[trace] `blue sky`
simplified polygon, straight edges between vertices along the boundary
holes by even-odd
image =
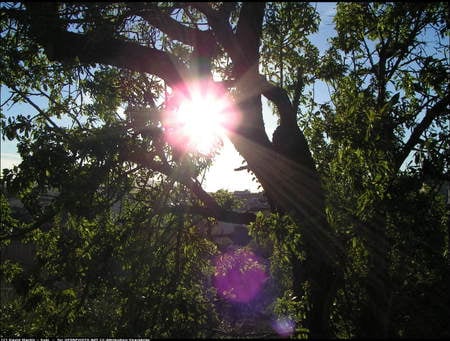
[[[232,191],[237,190],[249,190],[253,192],[258,191],[258,183],[252,180],[252,176],[245,171],[236,172],[234,169],[242,165],[242,159],[229,141],[224,141],[224,146],[218,156],[217,156],[213,165],[205,175],[203,186],[208,191],[215,191],[222,188]],[[311,36],[312,43],[316,45],[322,53],[328,46],[327,39],[335,34],[334,27],[332,21],[335,11],[335,3],[329,2],[319,2],[316,7],[322,19],[320,25],[319,32]],[[17,152],[16,141],[1,140],[1,168],[10,168],[14,165],[18,165],[21,159]],[[12,108],[4,107],[1,110],[8,116],[15,116],[19,114],[33,115],[37,112],[27,104],[22,103],[14,105]],[[267,134],[271,137],[276,125],[277,118],[271,112],[264,99],[263,101],[263,113]],[[9,96],[9,90],[2,85],[0,96],[0,102],[3,103]],[[42,102],[42,106],[45,107],[45,102]]]

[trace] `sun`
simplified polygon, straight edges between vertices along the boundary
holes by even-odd
[[[219,100],[209,95],[203,97],[198,93],[194,93],[191,99],[187,99],[182,102],[177,113],[177,118],[182,126],[182,133],[186,135],[191,148],[203,154],[208,154],[215,148],[223,137],[223,117],[221,105]]]
[[[170,121],[166,126],[168,127],[169,141],[174,147],[186,151],[197,152],[203,155],[209,155],[219,148],[225,136],[227,124],[233,117],[231,110],[230,102],[227,98],[224,91],[215,86],[205,83],[200,84],[191,84],[187,87],[187,91],[178,93],[175,102],[177,103],[172,106],[169,113]]]

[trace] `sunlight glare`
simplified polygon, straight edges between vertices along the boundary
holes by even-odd
[[[279,317],[272,325],[273,327],[278,334],[279,335],[283,337],[288,337],[292,335],[294,333],[295,329],[295,324],[294,320],[289,317]]]
[[[201,84],[190,84],[188,91],[188,95],[179,95],[176,99],[176,106],[172,109],[170,126],[172,129],[172,144],[176,144],[178,148],[188,151],[195,151],[204,155],[208,155],[218,149],[224,139],[226,126],[233,117],[230,102],[225,95],[225,92],[215,86],[199,83]]]
[[[223,116],[221,113],[222,108],[219,100],[213,98],[209,95],[203,98],[195,93],[191,100],[186,100],[181,103],[177,113],[179,122],[182,124],[184,133],[188,136],[191,147],[203,154],[208,154],[214,149],[223,137],[223,130],[222,126]]]
[[[268,279],[263,263],[252,251],[241,248],[242,249],[233,250],[220,255],[215,260],[215,266],[214,285],[217,290],[219,295],[228,300],[235,302],[240,302],[247,303],[258,297],[262,290],[264,284]]]

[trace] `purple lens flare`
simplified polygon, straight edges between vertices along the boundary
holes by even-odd
[[[221,296],[228,300],[245,303],[249,302],[257,296],[268,277],[265,271],[265,267],[260,260],[252,251],[244,249],[239,249],[227,252],[219,256],[215,260],[215,264],[214,285]]]
[[[295,328],[295,323],[291,318],[287,317],[280,317],[272,325],[274,329],[280,336],[285,337],[291,336],[294,332]]]

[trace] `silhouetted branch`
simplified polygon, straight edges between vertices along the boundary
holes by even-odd
[[[45,6],[41,3],[29,3],[26,8],[30,15],[31,30],[38,42],[44,46],[47,56],[52,60],[61,61],[74,60],[78,59],[80,62],[92,64],[96,63],[116,66],[155,75],[163,79],[170,85],[174,85],[183,81],[188,76],[188,71],[185,65],[176,57],[172,54],[131,42],[109,37],[99,36],[100,32],[94,32],[86,34],[79,34],[67,31],[58,25],[58,21]]]
[[[149,8],[147,3],[130,3],[129,7],[135,10],[135,14],[141,17],[151,25],[165,33],[171,38],[198,49],[207,49],[211,51],[215,50],[216,42],[211,31],[204,31],[186,26],[172,18],[167,14],[162,12],[156,5]]]
[[[201,214],[205,216],[213,217],[219,220],[224,221],[241,224],[247,224],[255,219],[255,215],[251,213],[241,213],[228,211],[219,206],[215,199],[204,190],[199,182],[187,175],[177,171],[169,165],[158,162],[153,159],[153,156],[143,151],[136,151],[125,156],[130,161],[138,164],[155,171],[162,173],[187,187],[199,200],[205,204],[205,207],[195,209],[197,214]]]
[[[425,131],[432,123],[434,119],[443,114],[449,111],[449,107],[450,99],[449,95],[448,95],[439,101],[425,113],[425,115],[422,120],[414,129],[405,145],[398,155],[396,159],[396,169],[398,170],[413,149],[416,144],[418,143],[421,136]]]

